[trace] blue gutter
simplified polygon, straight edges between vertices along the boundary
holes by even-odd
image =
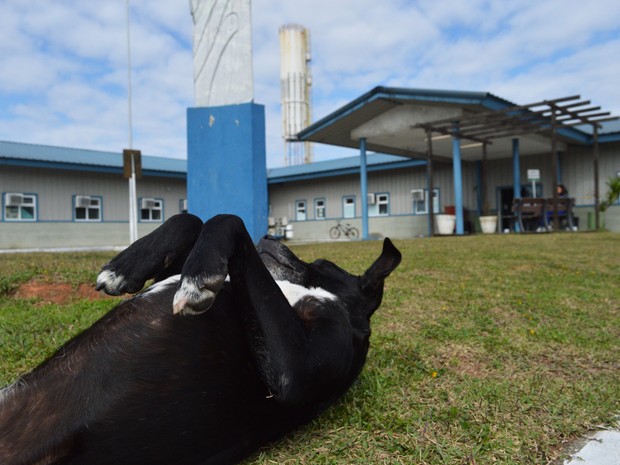
[[[123,175],[123,167],[77,164],[64,162],[28,160],[9,158],[0,158],[0,166],[14,166],[32,168],[54,169],[83,172],[106,173]],[[182,179],[186,178],[186,172],[175,172],[147,169],[142,168],[142,175],[149,177],[164,177]]]
[[[309,180],[330,177],[349,175],[355,175],[360,173],[360,166],[352,166],[354,167],[341,168],[323,171],[310,171],[297,174],[283,175],[271,174],[279,168],[275,168],[268,170],[268,184],[274,184],[295,181]],[[422,166],[426,166],[426,161],[422,160],[413,160],[380,164],[367,164],[367,172],[385,171],[390,170]]]
[[[599,134],[598,136],[598,140],[599,144],[606,143],[616,142],[620,142],[620,133],[610,133],[608,134]],[[593,136],[589,137],[590,142],[588,143],[593,144]]]

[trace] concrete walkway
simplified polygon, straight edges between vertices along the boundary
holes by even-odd
[[[51,248],[39,248],[17,249],[0,249],[0,254],[25,253],[56,253],[79,252],[87,252],[114,251],[118,252],[123,250],[128,246],[107,246],[105,247],[73,247]]]
[[[572,455],[570,459],[564,462],[564,465],[620,465],[620,422],[617,429],[599,431],[592,434],[587,437],[587,441],[582,448]]]

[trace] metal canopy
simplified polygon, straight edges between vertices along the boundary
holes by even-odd
[[[377,87],[309,126],[298,134],[298,140],[359,149],[360,139],[366,138],[367,150],[382,153],[424,159],[426,151],[426,131],[419,123],[433,125],[446,120],[444,126],[450,127],[453,120],[458,120],[463,124],[469,120],[478,127],[467,128],[471,136],[478,139],[474,145],[465,138],[462,156],[464,161],[480,161],[480,150],[471,150],[483,140],[493,141],[487,147],[489,160],[512,157],[511,136],[501,137],[503,133],[520,137],[520,151],[523,156],[546,153],[549,146],[549,133],[544,131],[545,123],[549,121],[543,110],[548,110],[550,106],[537,107],[532,104],[520,106],[489,93]],[[570,125],[571,112],[592,117],[593,111],[587,112],[589,105],[580,106],[571,100],[558,99],[541,102],[565,107],[559,120],[564,122],[558,132],[559,149],[563,150],[568,144],[591,145],[592,137],[581,128]],[[449,162],[452,157],[452,143],[449,136],[443,138],[434,135],[435,160]],[[574,123],[581,123],[581,119],[575,119]]]
[[[601,112],[601,106],[590,106],[590,101],[584,100],[578,95],[550,100],[546,100],[526,105],[515,106],[493,111],[488,111],[460,118],[451,118],[412,125],[412,129],[423,129],[426,133],[426,138],[428,142],[427,153],[429,189],[432,193],[432,168],[433,152],[431,140],[433,132],[459,140],[465,139],[478,143],[483,147],[482,156],[482,199],[486,198],[485,194],[486,186],[485,178],[487,157],[487,146],[495,140],[503,138],[516,138],[527,134],[542,133],[551,137],[551,161],[553,181],[553,194],[554,206],[558,201],[557,187],[558,183],[557,163],[557,137],[559,129],[582,125],[591,125],[593,130],[593,166],[594,170],[595,226],[599,228],[599,176],[598,161],[599,157],[598,134],[602,122],[617,120],[619,117],[612,117],[610,112]],[[557,231],[559,225],[557,207],[554,211],[553,225]],[[487,214],[488,206],[485,202],[482,213]],[[433,234],[431,212],[430,219],[431,229],[429,234]]]

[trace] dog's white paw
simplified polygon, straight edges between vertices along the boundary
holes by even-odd
[[[97,282],[96,287],[97,290],[104,290],[107,294],[114,295],[119,295],[122,293],[121,288],[125,282],[125,278],[124,276],[113,271],[108,270],[104,270],[99,273],[97,278]]]
[[[173,305],[173,314],[194,315],[203,313],[211,307],[215,300],[217,293],[222,287],[224,280],[220,277],[210,277],[202,276],[200,277],[184,278],[179,289],[174,296]]]

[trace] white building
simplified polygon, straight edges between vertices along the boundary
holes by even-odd
[[[474,113],[484,107],[512,104],[490,94],[463,92],[376,88],[303,131],[302,139],[357,148],[363,138],[367,149],[385,153],[368,153],[366,166],[353,151],[351,157],[268,170],[269,215],[283,227],[290,223],[295,240],[330,240],[329,231],[338,221],[363,229],[363,204],[366,199],[368,214],[368,235],[404,238],[429,235],[429,181],[423,132],[413,130],[422,115],[449,115],[455,112]],[[129,242],[128,209],[128,184],[122,173],[122,154],[0,141],[0,193],[2,197],[0,224],[0,249],[121,246]],[[478,219],[486,204],[490,213],[500,215],[501,230],[512,227],[503,216],[509,215],[515,190],[515,179],[524,195],[530,195],[532,184],[527,178],[527,170],[536,169],[541,175],[535,186],[539,197],[551,197],[554,183],[553,166],[555,162],[557,182],[566,185],[576,204],[575,212],[581,230],[593,229],[595,225],[594,192],[593,135],[589,128],[570,128],[559,133],[557,159],[552,161],[550,139],[544,132],[519,136],[520,155],[515,158],[511,145],[515,137],[495,140],[489,151],[486,165],[480,160],[480,148],[466,148],[461,140],[460,183],[455,182],[455,164],[450,152],[454,145],[450,138],[435,137],[432,169],[433,212],[454,211],[459,195],[462,206],[464,232],[478,232]],[[186,209],[186,160],[143,156],[142,179],[138,179],[139,233],[142,237],[171,216]],[[620,125],[611,121],[599,131],[597,161],[599,172],[597,189],[604,196],[607,179],[620,175]],[[603,218],[605,228],[620,232],[620,204],[609,208]],[[364,165],[367,171],[366,195],[362,195],[360,171]]]

